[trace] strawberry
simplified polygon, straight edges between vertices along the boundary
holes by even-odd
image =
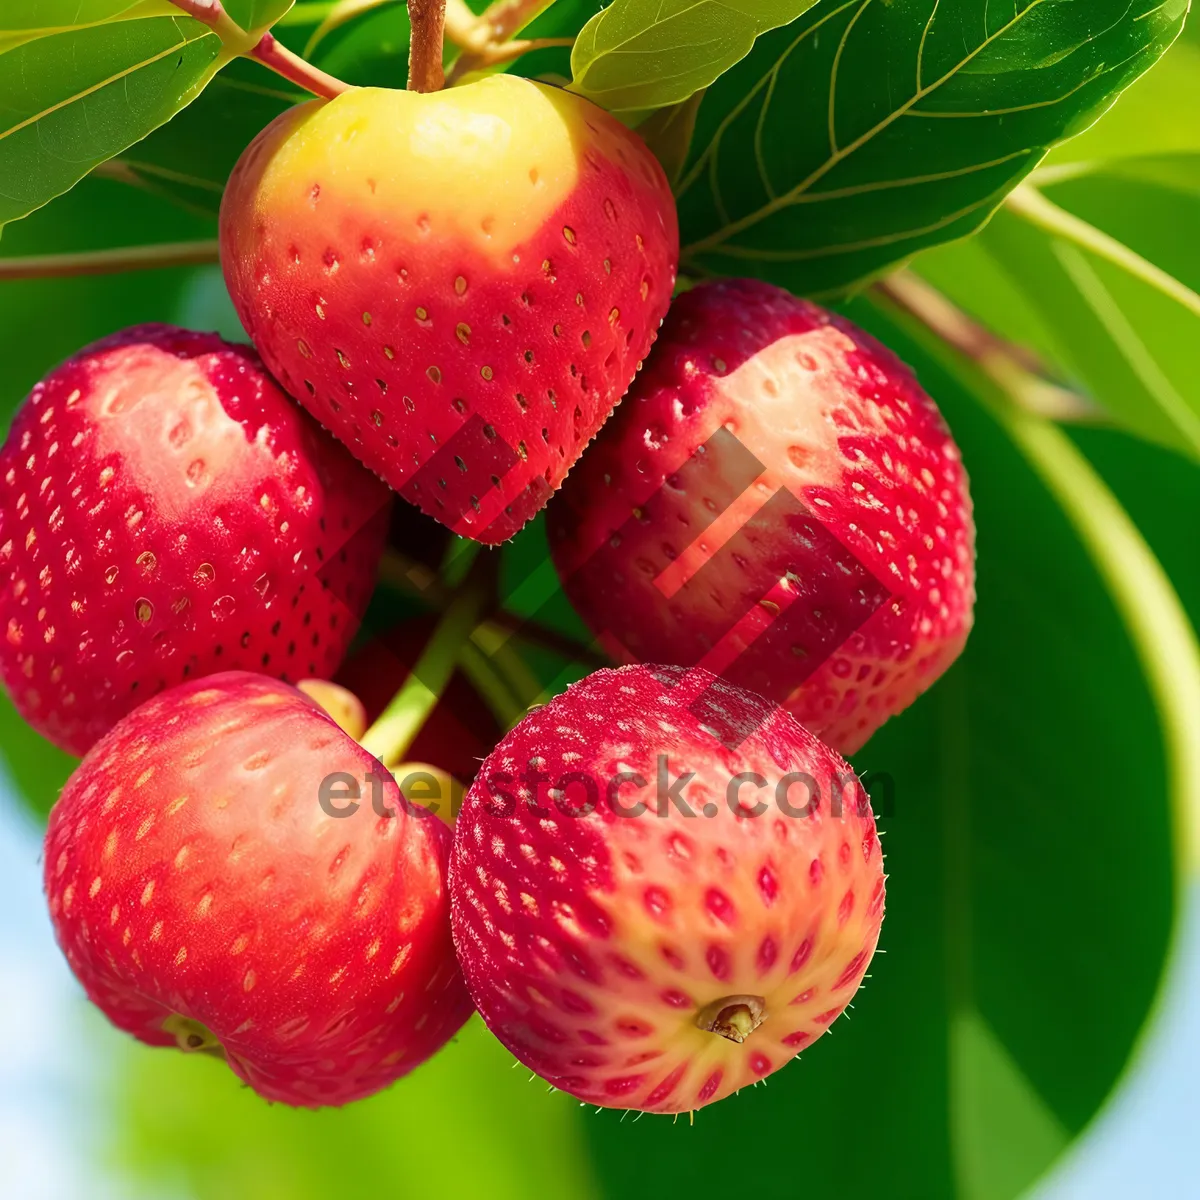
[[[950,666],[962,649],[973,621],[974,529],[967,480],[957,448],[934,403],[890,351],[846,320],[763,282],[735,280],[699,286],[677,299],[644,371],[548,512],[548,534],[563,586],[579,613],[618,660],[698,664],[786,706],[801,723],[843,753],[855,752],[888,717],[904,709]]]
[[[698,1108],[768,1076],[823,1033],[854,996],[876,946],[885,902],[881,851],[867,796],[844,761],[778,708],[699,669],[636,666],[595,672],[520,722],[485,761],[459,816],[451,869],[452,929],[471,995],[489,1028],[522,1062],[557,1087],[593,1104],[668,1113]],[[750,731],[735,752],[726,748],[730,726]]]
[[[592,103],[565,91],[508,75],[498,75],[436,94],[363,88],[292,109],[263,131],[243,154],[225,191],[221,212],[221,251],[228,286],[245,328],[282,384],[365,463],[408,500],[459,533],[493,545],[507,539],[543,506],[628,386],[666,311],[673,288],[678,250],[677,221],[668,183],[656,160],[638,137]]]
[[[276,387],[250,348],[163,324],[128,329],[82,350],[39,383],[19,411],[0,456],[0,671],[21,715],[58,746],[80,755],[124,714],[159,690],[186,679],[229,668],[250,668],[288,679],[332,674],[344,652],[371,591],[387,523],[388,491]]]
[[[91,1000],[119,1027],[145,1043],[215,1053],[264,1098],[302,1106],[338,1105],[375,1092],[423,1062],[459,1028],[471,1011],[450,941],[445,875],[451,834],[442,821],[401,804],[395,784],[372,757],[299,690],[260,675],[232,671],[183,685],[148,701],[118,723],[82,761],[51,813],[45,844],[45,885],[58,942]],[[380,816],[373,810],[370,774],[379,779]]]

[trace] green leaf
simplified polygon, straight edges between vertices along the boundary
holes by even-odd
[[[1053,370],[1095,398],[1111,419],[1133,433],[1200,460],[1200,365],[1193,350],[1200,336],[1200,247],[1177,233],[1200,222],[1200,159],[1188,155],[1104,163],[1051,189],[1055,202],[1022,188],[974,242],[942,248],[919,262],[920,273],[1000,335],[1035,348]]]
[[[1182,27],[1188,0],[1019,0],[1006,4],[975,0],[823,0],[796,22],[760,37],[749,55],[708,89],[700,110],[691,160],[678,188],[684,269],[696,273],[754,274],[811,295],[836,294],[855,287],[925,248],[965,236],[981,227],[1013,186],[1036,165],[1049,145],[1086,127],[1170,45]]]
[[[878,957],[849,1019],[765,1083],[712,1112],[697,1114],[698,1131],[606,1113],[584,1118],[607,1195],[737,1194],[744,1186],[751,1146],[755,1189],[764,1195],[793,1195],[798,1177],[812,1196],[1009,1199],[1026,1191],[1097,1112],[1119,1079],[1156,999],[1172,924],[1179,863],[1174,813],[1196,797],[1195,770],[1181,771],[1180,736],[1197,719],[1195,651],[1169,589],[1126,523],[1111,526],[1111,547],[1097,545],[1121,512],[1059,432],[1042,421],[1013,426],[978,405],[975,382],[948,372],[937,343],[918,343],[865,304],[850,313],[912,362],[954,429],[971,476],[979,535],[978,621],[961,662],[906,714],[890,721],[855,759],[854,767],[873,773],[876,804],[886,795],[879,772],[894,780],[894,809],[880,821],[888,860],[888,911]],[[1161,717],[1162,663],[1174,659],[1191,697]],[[1060,506],[1082,471],[1086,486],[1075,494],[1095,519]],[[1120,986],[1112,987],[1114,948],[1119,946]]]
[[[27,725],[15,709],[9,696],[0,687],[0,762],[15,786],[16,794],[28,811],[38,819],[44,819],[77,763],[75,759],[46,742]]]
[[[6,10],[0,18],[0,226],[25,215],[71,187],[95,166],[113,157],[166,121],[195,98],[231,53],[213,32],[162,0],[32,0],[15,13]],[[240,0],[229,5],[230,14],[251,29],[260,30],[288,8],[291,0]]]
[[[656,110],[638,128],[639,134],[659,160],[672,184],[676,181],[686,161],[703,92],[696,92],[686,100],[678,104]]]
[[[402,4],[389,4],[367,9],[331,30],[317,46],[313,60],[323,69],[337,77],[359,86],[404,87],[407,77],[407,65],[410,29],[406,7]]]
[[[310,58],[317,47],[328,35],[356,18],[374,10],[397,2],[397,0],[338,0],[330,9],[308,40],[304,48],[304,57]]]
[[[1038,173],[1061,172],[1065,167],[1090,168],[1120,160],[1152,158],[1160,155],[1200,154],[1200,47],[1181,39],[1156,67],[1127,90],[1104,119],[1080,135],[1052,149]]]
[[[748,53],[758,35],[796,19],[815,4],[816,0],[617,0],[595,16],[580,31],[571,56],[572,88],[614,112],[634,112],[678,103],[710,84]]]

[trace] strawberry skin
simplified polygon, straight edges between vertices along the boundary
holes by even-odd
[[[470,993],[489,1028],[526,1065],[557,1087],[594,1105],[676,1113],[702,1107],[777,1070],[823,1033],[854,996],[878,942],[885,893],[880,846],[867,796],[845,762],[778,708],[699,669],[636,666],[596,672],[524,719],[485,761],[459,815],[451,869],[452,929]],[[755,727],[734,753],[714,733],[725,722]],[[730,781],[745,773],[745,785],[730,798]],[[816,788],[784,776],[802,771]],[[691,711],[704,699],[703,720]]]
[[[289,679],[330,675],[338,665],[370,595],[387,525],[388,491],[275,386],[251,348],[165,325],[148,325],[122,331],[81,351],[38,383],[17,414],[0,456],[0,672],[18,710],[32,726],[63,748],[80,756],[123,715],[153,694],[185,679],[242,667]]]
[[[959,655],[972,625],[974,599],[974,527],[965,471],[956,446],[934,403],[890,351],[849,322],[763,282],[734,280],[699,286],[676,300],[645,370],[547,513],[551,549],[566,591],[582,617],[618,660],[698,664],[786,706],[800,722],[842,753],[850,753],[935,681]]]
[[[629,385],[671,301],[678,255],[677,220],[670,188],[658,163],[638,137],[592,103],[567,92],[506,74],[434,94],[366,88],[296,107],[276,120],[246,149],[223,194],[220,249],[229,290],[248,333],[281,383],[368,466],[408,500],[456,532],[493,545],[507,539],[544,505]]]
[[[51,813],[45,844],[45,885],[58,942],[88,995],[114,1024],[146,1043],[219,1053],[242,1079],[266,1098],[302,1106],[338,1105],[371,1094],[426,1060],[459,1028],[471,1011],[450,941],[446,876],[450,830],[435,817],[406,812],[390,779],[381,796],[395,817],[376,816],[364,777],[379,764],[300,691],[260,675],[232,671],[183,685],[145,703],[114,727],[80,764]],[[363,803],[351,816],[335,819],[318,803],[318,787],[333,772],[346,772],[363,789]]]

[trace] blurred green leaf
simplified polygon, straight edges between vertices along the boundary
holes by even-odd
[[[591,19],[579,33],[571,57],[573,89],[613,112],[634,112],[679,103],[715,80],[748,53],[758,35],[796,19],[815,4],[814,0],[642,0],[616,0]]]
[[[698,91],[681,103],[656,110],[638,127],[639,134],[658,159],[673,186],[683,168],[689,152],[697,115],[704,92]]]
[[[410,28],[405,4],[389,4],[368,9],[330,31],[317,46],[313,59],[322,69],[355,85],[404,88],[407,77],[407,64]]]
[[[1200,223],[1200,156],[1186,155],[1104,162],[1082,175],[1067,174],[1047,190],[1053,205],[1023,188],[975,240],[942,248],[918,261],[923,275],[1001,336],[1036,349],[1051,368],[1098,400],[1110,418],[1137,435],[1200,459],[1200,362],[1193,351],[1200,333],[1200,243],[1178,233]]]
[[[751,1146],[755,1189],[763,1195],[791,1195],[802,1177],[804,1191],[820,1196],[984,1197],[1005,1200],[1026,1190],[1091,1118],[1117,1082],[1154,1002],[1172,924],[1176,861],[1171,822],[1172,796],[1159,723],[1134,643],[1075,527],[1012,437],[939,362],[878,311],[862,303],[850,312],[913,364],[953,427],[971,476],[979,535],[978,620],[962,662],[908,712],[887,724],[855,759],[879,805],[887,795],[881,773],[894,782],[894,810],[881,820],[890,876],[882,949],[850,1018],[761,1087],[696,1116],[695,1129],[649,1118],[632,1125],[609,1113],[585,1118],[607,1195],[732,1194],[745,1187]],[[1118,946],[1120,985],[1111,983]]]
[[[755,275],[807,294],[833,294],[854,287],[923,249],[980,229],[1005,195],[1038,161],[1049,145],[1086,127],[1170,45],[1182,27],[1188,0],[1019,0],[1008,6],[981,0],[927,0],[886,4],[863,0],[823,0],[797,21],[759,38],[750,54],[709,88],[700,109],[691,160],[678,188],[685,271]]]
[[[304,48],[304,57],[311,57],[318,45],[331,33],[355,18],[368,12],[397,2],[397,0],[340,0],[332,5],[324,18],[310,36]]]
[[[8,695],[0,687],[0,760],[15,786],[16,793],[26,809],[38,819],[44,819],[78,761],[49,744],[31,729],[17,713]]]
[[[1127,90],[1105,118],[1081,134],[1051,149],[1038,173],[1060,170],[1068,165],[1093,167],[1123,159],[1136,159],[1166,155],[1200,153],[1200,47],[1182,38],[1156,67]]]
[[[79,179],[165,122],[196,97],[231,54],[212,31],[163,0],[31,0],[14,13],[11,4],[0,18],[0,219],[0,225],[23,216],[72,187]],[[227,9],[249,29],[262,29],[287,9],[292,0],[235,0]]]
[[[341,1110],[304,1111],[269,1105],[242,1086],[223,1064],[162,1050],[132,1049],[129,1075],[122,1081],[120,1152],[132,1175],[157,1196],[178,1191],[196,1200],[251,1196],[258,1200],[369,1200],[480,1195],[493,1200],[519,1200],[538,1195],[588,1200],[597,1194],[573,1114],[575,1103],[562,1094],[548,1095],[545,1084],[530,1077],[475,1019],[436,1058],[380,1095]]]

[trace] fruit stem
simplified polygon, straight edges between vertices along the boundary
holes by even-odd
[[[496,669],[492,659],[469,640],[461,648],[459,654],[459,665],[474,688],[487,704],[501,727],[506,731],[518,723],[526,714],[527,709],[521,703],[502,673]]]
[[[611,665],[611,661],[594,649],[533,620],[519,617],[507,612],[497,612],[478,626],[471,640],[486,653],[492,653],[492,646],[510,637],[579,664],[591,670]],[[389,548],[381,560],[379,576],[381,582],[419,598],[435,609],[444,608],[447,592],[428,566]]]
[[[466,538],[455,536],[447,546],[440,564],[438,575],[443,585],[448,588],[457,588],[466,577],[482,549],[481,544]]]
[[[0,280],[10,280],[65,277],[114,273],[137,269],[204,265],[219,262],[219,249],[217,239],[191,242],[165,243],[91,251],[0,259]]]
[[[454,596],[421,655],[392,701],[362,737],[361,744],[388,768],[401,762],[423,725],[438,703],[455,670],[461,650],[480,619],[488,594],[484,573],[493,570],[494,556],[481,554]]]
[[[439,91],[444,85],[443,48],[446,8],[446,0],[407,0],[411,31],[407,90],[425,93]]]
[[[352,89],[352,86],[317,68],[279,42],[270,32],[265,32],[250,52],[250,56],[291,82],[320,97],[331,99]]]
[[[320,70],[278,42],[270,32],[246,31],[230,17],[219,0],[170,0],[174,5],[187,15],[208,26],[220,39],[227,55],[252,57],[291,82],[320,97],[332,98],[350,89],[349,85]]]
[[[538,698],[542,690],[542,684],[512,644],[510,634],[490,622],[477,628],[472,637],[472,644],[482,655],[519,703],[521,717]]]
[[[1073,389],[1051,381],[1045,367],[1030,351],[1006,340],[973,320],[937,290],[911,271],[902,269],[874,286],[877,293],[918,320],[949,345],[974,362],[1022,408],[1029,412],[1054,420],[1096,425],[1105,422],[1104,414],[1089,397]]]
[[[731,995],[719,999],[706,1006],[696,1015],[696,1024],[702,1029],[713,1032],[740,1045],[760,1026],[767,1016],[764,997],[754,995]]]

